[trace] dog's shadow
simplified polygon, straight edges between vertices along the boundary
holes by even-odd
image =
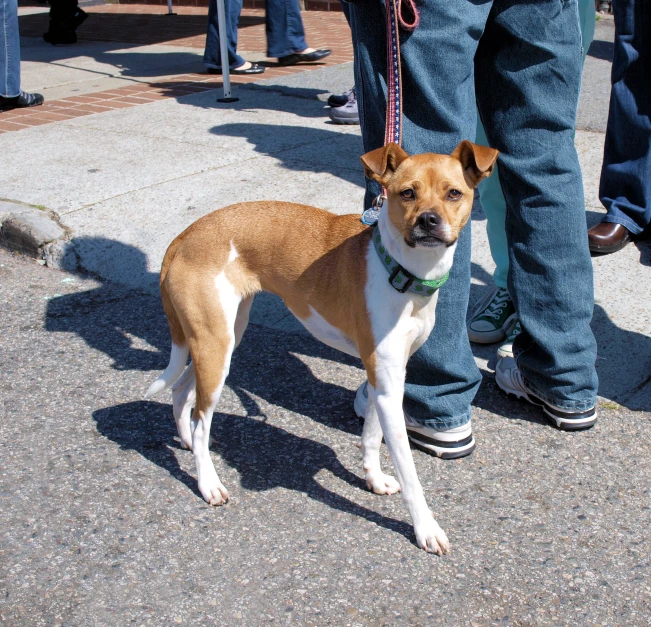
[[[217,441],[213,447],[222,461],[239,472],[241,487],[246,490],[261,491],[281,488],[304,493],[311,498],[334,509],[355,515],[402,535],[413,543],[415,541],[411,525],[378,513],[335,493],[321,485],[314,477],[324,469],[354,487],[364,489],[364,481],[342,465],[334,451],[328,446],[293,434],[262,419],[216,412],[213,421],[212,433]],[[134,450],[145,458],[167,471],[172,477],[188,487],[200,499],[196,479],[179,466],[177,455],[192,455],[187,451],[181,451],[175,439],[176,433],[170,405],[153,402],[137,401],[98,410],[93,413],[99,433],[119,444],[123,450]]]

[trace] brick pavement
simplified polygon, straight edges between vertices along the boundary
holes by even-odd
[[[141,45],[166,44],[204,50],[207,17],[207,9],[203,7],[175,7],[178,16],[166,16],[162,6],[128,4],[90,7],[86,9],[91,15],[78,31],[80,41],[99,41]],[[142,79],[130,86],[45,102],[43,106],[0,113],[0,133],[16,131],[31,127],[127,107],[136,106],[167,98],[174,98],[222,87],[221,77],[202,73],[177,75],[162,82],[158,78],[148,82]],[[352,61],[352,45],[348,26],[342,12],[304,12],[303,17],[307,40],[310,46],[317,48],[331,48],[334,52],[321,63],[280,68],[273,58],[262,63],[268,67],[263,75],[245,76],[231,76],[232,83],[241,84],[320,68]],[[266,49],[264,11],[256,9],[243,9],[239,32],[238,50],[264,53]],[[40,37],[47,29],[48,15],[44,13],[19,17],[21,36]],[[71,57],[75,46],[70,46]]]

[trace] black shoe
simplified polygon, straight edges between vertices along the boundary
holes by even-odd
[[[286,66],[294,65],[299,63],[312,62],[318,61],[330,55],[331,51],[327,49],[320,49],[309,53],[296,53],[281,57],[278,58],[279,65]]]
[[[77,36],[74,30],[52,30],[52,28],[42,36],[47,43],[54,45],[61,44],[72,44],[77,43]]]
[[[328,97],[327,104],[331,107],[335,108],[343,106],[347,104],[350,99],[356,97],[354,96],[355,89],[354,87],[347,92],[343,94],[333,94]]]
[[[0,111],[5,111],[17,108],[24,108],[42,105],[44,101],[43,95],[36,93],[29,93],[21,91],[19,96],[13,97],[12,98],[0,97]]]
[[[88,17],[88,13],[79,8],[78,8],[76,12],[71,21],[72,30],[76,30]]]
[[[252,63],[250,68],[243,69],[231,69],[228,74],[235,75],[240,75],[261,74],[265,72],[265,68],[256,63]],[[222,68],[207,68],[207,72],[210,74],[222,75]]]

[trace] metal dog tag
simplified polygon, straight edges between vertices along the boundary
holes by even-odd
[[[378,223],[379,217],[379,212],[383,205],[386,200],[386,195],[380,194],[373,200],[371,208],[365,210],[362,215],[360,219],[361,222],[366,225],[373,226]]]

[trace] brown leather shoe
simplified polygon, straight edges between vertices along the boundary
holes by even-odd
[[[601,222],[588,230],[589,248],[591,252],[605,254],[616,252],[625,247],[631,240],[631,233],[627,228],[620,224],[608,222]]]

